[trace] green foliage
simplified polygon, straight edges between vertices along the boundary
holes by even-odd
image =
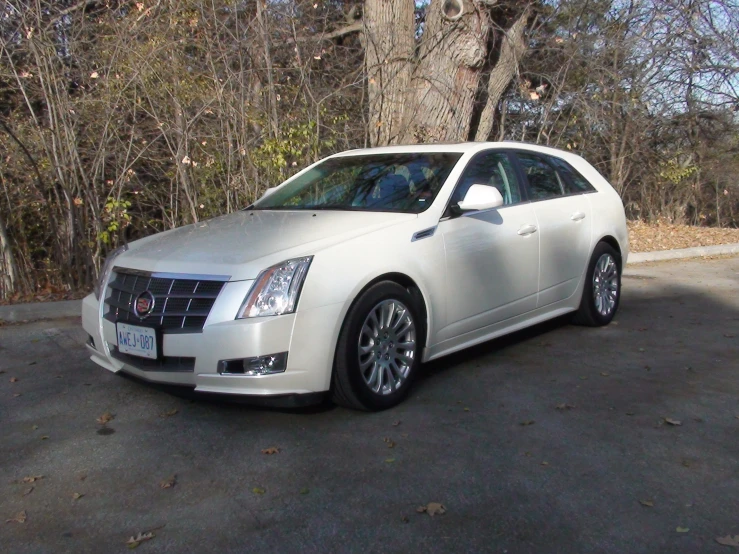
[[[104,230],[99,233],[98,237],[101,242],[107,246],[111,245],[112,237],[116,235],[121,229],[127,226],[131,223],[132,219],[131,215],[128,211],[132,204],[127,200],[121,200],[109,199],[106,203],[104,209],[103,221],[106,225]]]
[[[674,159],[662,164],[662,168],[659,172],[659,177],[665,181],[674,185],[676,185],[688,178],[694,175],[698,172],[698,167],[694,165],[689,165],[683,166]]]

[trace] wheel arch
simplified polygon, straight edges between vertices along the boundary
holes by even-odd
[[[358,300],[367,290],[378,283],[385,281],[393,282],[405,288],[416,302],[416,307],[420,312],[424,327],[424,349],[427,345],[430,325],[428,303],[426,296],[421,288],[414,279],[405,273],[399,272],[387,272],[373,278],[366,283],[355,293],[345,312],[344,319],[341,325],[343,329],[347,315]]]
[[[594,249],[596,245],[602,242],[607,244],[615,250],[618,255],[620,259],[619,261],[623,261],[623,256],[621,247],[617,239],[611,235],[605,235],[595,242]]]

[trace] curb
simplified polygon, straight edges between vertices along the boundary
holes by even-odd
[[[68,301],[42,302],[10,305],[4,306],[0,306],[0,322],[17,323],[40,320],[51,319],[56,319],[70,317],[81,317],[82,300],[70,300]]]
[[[731,254],[739,254],[739,243],[721,245],[694,247],[689,248],[647,252],[630,253],[627,261],[627,265],[656,261],[682,259]]]

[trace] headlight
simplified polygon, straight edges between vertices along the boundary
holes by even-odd
[[[128,245],[126,244],[117,248],[110,253],[106,259],[101,269],[97,283],[94,291],[95,297],[99,300],[104,292],[105,287],[107,284],[113,268],[113,262],[119,255],[128,250]]]
[[[237,319],[293,313],[296,308],[301,289],[313,256],[308,256],[284,261],[261,272],[246,297],[237,315]]]

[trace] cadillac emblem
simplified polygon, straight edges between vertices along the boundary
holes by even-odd
[[[147,290],[141,293],[135,298],[134,305],[134,311],[135,315],[142,319],[150,315],[154,308],[155,303],[155,299],[152,293]]]

